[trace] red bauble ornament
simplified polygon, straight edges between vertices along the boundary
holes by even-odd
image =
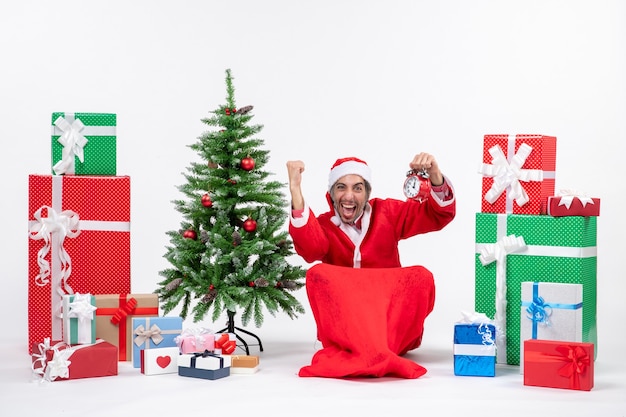
[[[212,207],[213,203],[211,199],[209,194],[207,193],[208,194],[204,194],[201,199],[202,205],[208,208]]]
[[[248,285],[251,287],[254,287],[255,285],[256,284],[252,281],[250,281]]]
[[[250,171],[254,169],[255,165],[255,160],[249,156],[246,156],[248,157],[242,159],[240,163],[241,168],[246,171]]]
[[[209,289],[212,290],[215,288],[213,284],[210,284],[210,285]]]
[[[249,218],[245,220],[243,224],[243,229],[247,232],[253,232],[255,231],[257,227],[257,222],[253,219]]]
[[[195,240],[197,239],[197,235],[195,231],[191,229],[187,229],[183,234],[183,237],[189,239]]]

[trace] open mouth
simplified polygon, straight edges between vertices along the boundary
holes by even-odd
[[[341,209],[341,213],[342,215],[345,219],[349,219],[353,218],[356,212],[356,205],[354,204],[342,204],[340,205]]]

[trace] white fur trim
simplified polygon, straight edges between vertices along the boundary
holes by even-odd
[[[368,165],[360,162],[354,161],[347,161],[331,169],[329,176],[328,188],[330,192],[330,190],[337,180],[346,175],[352,174],[361,176],[366,181],[371,184],[371,170]]]

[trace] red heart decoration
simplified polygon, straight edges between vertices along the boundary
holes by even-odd
[[[169,356],[158,356],[156,360],[158,365],[162,368],[164,369],[165,368],[169,365],[171,361],[171,357]]]

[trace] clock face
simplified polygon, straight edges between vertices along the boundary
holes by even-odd
[[[409,176],[405,181],[403,191],[407,198],[415,198],[418,194],[420,190],[420,180],[415,176]]]

